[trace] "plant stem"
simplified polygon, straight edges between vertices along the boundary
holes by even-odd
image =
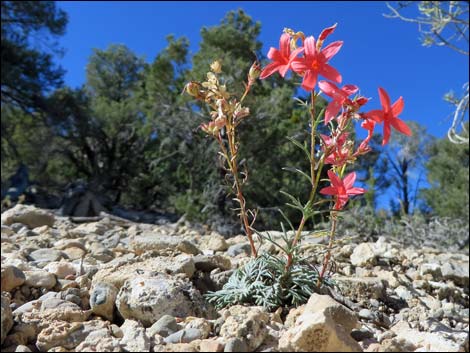
[[[316,92],[312,91],[311,98],[311,107],[310,112],[311,124],[310,145],[310,163],[311,185],[311,189],[308,202],[306,203],[310,206],[313,203],[317,186],[318,185],[319,177],[323,163],[323,159],[322,159],[320,168],[318,171],[317,177],[315,179],[315,136],[317,124],[315,114],[315,93]],[[292,243],[291,248],[295,247],[300,239],[300,236],[303,229],[308,218],[303,213],[301,221],[295,235],[294,239]],[[287,260],[285,268],[286,271],[291,267],[293,259],[292,256],[292,252],[287,255]]]
[[[234,178],[235,189],[236,197],[240,204],[240,219],[242,223],[249,241],[252,254],[255,257],[257,257],[257,251],[253,239],[253,233],[248,220],[248,216],[246,210],[246,203],[243,195],[242,190],[241,184],[238,175],[238,168],[236,158],[237,153],[235,143],[235,138],[234,129],[227,129],[230,154],[227,150],[222,140],[220,133],[217,138],[222,151],[227,161],[230,170]]]
[[[317,286],[318,288],[321,284],[324,276],[331,256],[331,252],[334,242],[334,238],[336,229],[337,221],[337,214],[335,211],[331,211],[330,216],[331,214],[331,226],[330,237],[326,255],[325,256],[322,267],[322,270],[318,279]]]

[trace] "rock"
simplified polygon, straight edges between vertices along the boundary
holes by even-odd
[[[49,351],[56,347],[62,347],[67,351],[71,351],[86,339],[89,334],[100,329],[106,328],[106,324],[102,321],[96,320],[88,321],[84,323],[72,322],[72,323],[61,321],[56,321],[53,323],[46,324],[37,337],[36,347],[41,351]]]
[[[144,232],[139,235],[135,236],[133,240],[130,242],[130,246],[137,254],[141,254],[145,252],[152,251],[157,251],[169,249],[175,250],[178,246],[183,240],[183,238],[179,236],[172,236],[150,232]]]
[[[141,321],[147,328],[158,320],[164,315],[170,315],[184,317],[194,315],[200,305],[204,305],[199,293],[193,287],[191,283],[176,279],[166,275],[158,274],[153,277],[135,277],[126,281],[120,290],[116,300],[116,304],[119,311],[123,318],[128,319],[135,319]]]
[[[92,310],[95,315],[101,316],[108,320],[112,322],[115,302],[118,292],[117,288],[111,284],[106,283],[98,282],[93,287],[91,291],[90,298],[90,305]]]
[[[82,342],[75,348],[75,352],[121,352],[123,351],[122,347],[118,338],[112,336],[110,330],[106,329],[100,329],[90,333],[83,342]]]
[[[375,277],[347,277],[335,276],[334,279],[338,286],[341,290],[342,294],[348,297],[352,297],[358,299],[363,299],[368,300],[371,298],[379,300],[380,299],[385,299],[385,295],[386,293],[385,288],[384,281],[379,278]]]
[[[52,274],[46,271],[40,270],[35,271],[24,271],[25,277],[25,285],[36,288],[43,288],[50,289],[54,287],[57,281],[55,275]]]
[[[359,266],[374,265],[376,262],[376,255],[374,249],[374,243],[362,243],[354,248],[353,252],[350,257],[351,264],[355,266]]]
[[[205,238],[204,249],[215,251],[224,251],[228,249],[228,245],[224,237],[216,233],[212,233],[212,234],[206,237]]]
[[[197,339],[199,339],[203,338],[203,334],[200,329],[192,328],[188,328],[176,332],[170,335],[164,339],[164,342],[168,344],[169,343],[189,343]]]
[[[227,339],[236,338],[244,342],[250,351],[253,351],[261,345],[268,333],[267,327],[266,326],[269,321],[269,317],[262,307],[247,307],[239,305],[236,305],[224,310],[221,314],[225,320],[220,329],[220,336]],[[227,349],[227,344],[224,348]]]
[[[447,280],[452,280],[457,284],[465,287],[469,287],[469,263],[467,257],[467,262],[463,262],[451,261],[443,263],[441,270],[443,278]]]
[[[123,336],[120,342],[123,348],[123,351],[134,352],[150,352],[150,339],[146,334],[145,329],[139,322],[132,320],[125,320],[124,324],[120,327],[123,333]]]
[[[14,266],[8,266],[10,265],[4,266],[2,264],[1,271],[1,290],[4,291],[10,292],[14,289],[22,285],[25,281],[25,276],[23,271]]]
[[[147,336],[152,337],[157,334],[163,337],[166,337],[178,331],[179,329],[178,325],[175,318],[170,315],[164,315],[150,327],[147,330]]]
[[[61,251],[49,248],[45,249],[39,249],[32,252],[31,252],[28,257],[33,261],[50,263],[49,262],[59,261],[64,255]]]
[[[361,309],[358,314],[360,318],[368,320],[374,320],[375,318],[375,314],[374,316],[373,312],[368,309]]]
[[[229,247],[227,251],[227,255],[233,257],[234,257],[240,254],[251,255],[251,248],[249,243],[242,243],[240,244],[235,244]]]
[[[246,352],[250,351],[245,341],[239,338],[234,337],[234,338],[229,339],[226,343],[224,348],[224,352]]]
[[[22,315],[22,321],[27,322],[38,320],[45,321],[53,321],[55,320],[79,323],[80,322],[85,322],[91,315],[91,310],[82,310],[77,304],[55,297],[50,297],[43,300],[39,300],[30,308],[21,309]],[[21,307],[14,311],[15,317],[20,313],[18,311]],[[39,305],[39,310],[32,310],[38,307]]]
[[[224,345],[218,341],[213,339],[205,339],[200,342],[199,349],[200,352],[220,352],[224,351]]]
[[[435,263],[425,263],[420,266],[419,271],[420,275],[423,276],[428,274],[432,275],[433,279],[435,280],[439,280],[442,276],[441,270],[441,266],[439,264]]]
[[[121,263],[100,269],[93,277],[93,285],[100,282],[112,284],[118,289],[120,289],[126,280],[131,279],[137,276],[146,274],[150,276],[152,273],[157,272],[172,274],[185,274],[188,278],[192,277],[195,271],[195,265],[193,260],[190,256],[183,254],[173,257],[155,257],[142,261],[131,263],[123,260]]]
[[[88,222],[90,223],[85,223],[81,224],[70,231],[70,234],[76,237],[79,237],[84,235],[93,234],[102,235],[109,229],[109,225],[106,224],[102,222]]]
[[[12,311],[10,307],[10,301],[7,296],[1,295],[1,343],[2,345],[4,341],[11,328],[13,327],[13,322]]]
[[[63,262],[52,262],[46,265],[43,269],[55,275],[56,275],[57,278],[62,279],[66,278],[68,276],[72,275],[76,275],[76,270],[75,266],[71,263],[61,261]]]
[[[313,351],[323,352],[334,351],[342,352],[363,351],[357,342],[350,336],[351,330],[357,326],[357,319],[354,313],[328,296],[324,296],[313,294],[305,307],[304,311],[297,319],[293,327],[287,330],[281,337],[279,341],[279,350],[284,351],[304,352]]]
[[[44,210],[39,209],[29,205],[17,204],[16,206],[6,211],[1,214],[1,223],[6,225],[10,225],[14,223],[21,223],[26,225],[31,229],[45,225],[53,227],[55,220],[54,215]]]
[[[212,326],[206,319],[202,318],[190,318],[189,322],[185,324],[185,329],[193,328],[201,331],[202,339],[206,339],[210,334],[212,330]]]
[[[188,254],[195,255],[200,254],[201,252],[192,242],[185,240],[183,240],[179,242],[177,246],[177,250]]]
[[[15,352],[32,352],[32,351],[28,346],[22,345],[18,345],[15,350]]]
[[[410,300],[414,297],[412,293],[404,286],[400,285],[395,289],[395,293],[402,299],[406,301]]]
[[[453,333],[450,329],[451,336],[448,329],[440,333],[434,332],[421,332],[415,329],[411,329],[408,323],[403,320],[392,327],[392,331],[397,335],[396,339],[400,339],[405,341],[419,349],[419,348],[426,349],[426,351],[433,351],[440,352],[449,351],[453,352],[464,351],[468,348],[468,331],[466,332],[462,331]]]
[[[204,272],[210,272],[215,269],[219,267],[222,271],[231,270],[231,263],[230,258],[222,255],[199,255],[194,257],[194,263],[196,269]]]

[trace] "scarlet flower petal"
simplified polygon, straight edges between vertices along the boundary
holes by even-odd
[[[285,33],[281,35],[279,46],[281,55],[285,58],[288,58],[290,54],[290,35],[286,33]]]
[[[379,96],[384,113],[387,113],[391,108],[390,106],[391,104],[389,96],[385,90],[383,88],[379,87],[378,92],[379,90]]]
[[[302,58],[294,58],[291,64],[292,69],[297,73],[302,73],[308,70],[309,68],[304,59]]]
[[[358,195],[363,194],[368,191],[367,190],[363,188],[355,187],[347,190],[347,194],[350,195]]]
[[[271,47],[268,52],[267,57],[272,60],[275,61],[284,61],[283,57],[280,51],[277,49],[273,47]]]
[[[329,103],[325,112],[325,125],[329,123],[338,113],[340,111],[342,104],[336,100],[333,100],[333,101]]]
[[[263,69],[263,70],[260,75],[260,79],[262,79],[266,78],[270,76],[274,73],[279,70],[280,65],[281,66],[278,62],[274,62],[269,64]]]
[[[305,54],[307,57],[311,56],[315,56],[317,53],[315,42],[315,40],[313,36],[310,36],[305,39],[304,44],[305,50]]]
[[[367,118],[380,123],[383,122],[384,118],[384,114],[382,110],[373,110],[371,111],[370,111],[365,114]]]
[[[341,90],[347,94],[349,96],[357,92],[359,89],[356,85],[348,84],[346,85],[344,85]]]
[[[410,129],[406,124],[406,123],[401,120],[397,118],[394,118],[390,120],[391,125],[398,131],[408,136],[412,136],[412,132]]]
[[[327,64],[326,64],[322,66],[320,73],[325,77],[328,79],[336,82],[339,83],[342,81],[342,77],[340,73],[335,69],[331,66]]]
[[[312,71],[313,70],[309,70],[305,72],[305,73],[302,84],[302,88],[303,88],[307,91],[312,91],[314,88],[316,84],[317,80],[317,73]]]
[[[325,47],[321,52],[325,57],[327,62],[328,61],[342,48],[343,42],[341,41],[338,41],[334,42]]]
[[[354,183],[356,179],[356,174],[354,171],[343,178],[343,182],[346,189],[350,189],[352,188]]]
[[[329,171],[327,173],[329,178],[332,185],[337,189],[341,187],[343,187],[343,183],[339,177],[331,170],[327,170]]]
[[[333,26],[326,28],[322,31],[318,39],[320,41],[324,41],[327,37],[328,36],[333,33],[337,25],[337,23],[336,22]]]
[[[328,195],[335,195],[337,194],[337,190],[333,187],[329,186],[324,188],[323,188],[319,191],[321,194]]]
[[[400,115],[404,108],[404,102],[403,97],[401,97],[392,105],[391,109],[393,116],[398,117],[398,115]]]
[[[382,146],[386,145],[388,142],[390,138],[391,130],[390,123],[387,121],[385,121],[384,124],[383,133],[383,137]]]

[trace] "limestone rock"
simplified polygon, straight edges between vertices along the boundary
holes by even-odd
[[[266,326],[269,321],[269,315],[264,311],[262,307],[247,307],[239,305],[236,305],[224,310],[221,314],[225,320],[220,329],[220,336],[227,339],[234,338],[242,340],[247,346],[250,351],[253,351],[262,344],[268,333],[267,327]]]
[[[91,291],[90,298],[90,305],[92,310],[94,314],[101,316],[110,321],[114,320],[113,319],[113,315],[116,297],[117,297],[118,289],[111,284],[99,282],[94,285]]]
[[[54,261],[56,262],[51,262],[44,267],[44,271],[45,270],[57,276],[57,278],[62,279],[66,278],[68,276],[72,275],[76,275],[77,272],[75,267],[72,263],[68,262],[58,262]]]
[[[150,340],[146,333],[145,328],[138,321],[132,320],[125,320],[124,324],[120,327],[123,333],[123,336],[120,342],[122,346],[124,351],[135,352],[150,352]]]
[[[358,344],[350,335],[351,329],[357,326],[357,320],[352,312],[329,297],[313,294],[306,306],[303,313],[297,319],[294,326],[287,330],[281,337],[279,341],[279,350],[283,351],[306,352],[314,351],[321,352],[357,352],[362,350]]]
[[[43,270],[36,271],[24,271],[25,277],[25,285],[36,288],[43,288],[50,289],[54,287],[57,281],[55,275]]]
[[[6,211],[1,214],[1,223],[6,225],[10,225],[14,223],[21,223],[27,226],[32,229],[38,227],[45,225],[49,226],[53,226],[55,219],[54,215],[44,210],[29,205],[17,204],[16,206]]]
[[[350,257],[351,264],[355,266],[365,266],[369,264],[374,265],[376,262],[376,255],[374,249],[374,243],[362,243],[355,247]]]
[[[13,326],[13,321],[12,312],[10,306],[10,301],[7,296],[1,295],[1,343],[2,345],[8,333]]]
[[[152,277],[146,277],[140,276],[127,280],[121,288],[116,300],[116,304],[119,311],[123,318],[139,320],[147,327],[152,325],[164,315],[170,315],[182,317],[193,316],[198,309],[198,306],[202,304],[202,300],[199,300],[200,294],[193,288],[191,283],[176,279],[167,275],[159,274]]]
[[[22,285],[25,281],[25,275],[21,270],[14,266],[9,265],[5,266],[2,265],[1,270],[1,287],[2,291],[6,291],[9,292],[18,287]]]

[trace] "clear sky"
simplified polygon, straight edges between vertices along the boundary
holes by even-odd
[[[105,49],[110,43],[123,43],[137,54],[145,57],[147,61],[152,61],[158,52],[166,46],[165,35],[172,34],[189,37],[192,53],[198,51],[201,27],[217,25],[228,10],[242,8],[255,20],[261,22],[262,28],[260,39],[264,46],[264,54],[272,46],[278,46],[279,37],[284,27],[289,27],[317,37],[322,29],[337,22],[338,26],[330,41],[343,40],[344,44],[340,52],[332,59],[331,64],[342,73],[344,83],[353,83],[360,87],[363,94],[374,99],[368,105],[370,109],[378,107],[377,87],[382,86],[388,91],[393,101],[402,95],[405,100],[405,109],[401,118],[417,121],[425,126],[431,134],[440,137],[444,136],[450,123],[449,117],[453,109],[442,98],[445,92],[453,89],[460,94],[463,83],[468,81],[469,69],[468,58],[445,47],[421,47],[416,25],[398,20],[385,18],[383,14],[388,12],[385,2],[297,2],[293,1],[275,2],[227,1],[213,2],[99,2],[59,1],[57,5],[68,13],[69,21],[66,34],[59,39],[67,53],[59,61],[67,72],[65,76],[66,84],[73,86],[81,85],[85,79],[85,67],[93,48]]]
[[[393,102],[400,96],[404,96],[405,108],[400,118],[407,120],[414,120],[425,126],[429,133],[437,137],[444,137],[450,124],[452,107],[441,98],[451,89],[461,94],[463,84],[468,81],[469,71],[468,57],[445,47],[423,47],[419,39],[420,35],[416,25],[396,19],[386,18],[382,15],[389,12],[385,2],[299,2],[293,1],[273,2],[237,1],[199,2],[144,2],[136,1],[114,2],[58,1],[58,6],[68,13],[69,21],[66,34],[58,40],[67,53],[58,61],[66,71],[65,80],[68,85],[76,87],[84,83],[86,65],[93,48],[104,49],[112,43],[125,44],[138,55],[151,62],[166,45],[165,37],[170,34],[189,38],[191,54],[197,52],[201,38],[200,29],[204,26],[216,26],[228,11],[242,8],[256,21],[260,21],[262,26],[260,41],[264,44],[263,51],[265,55],[271,46],[277,47],[283,28],[288,27],[317,37],[322,29],[338,22],[336,32],[329,37],[328,41],[343,40],[344,44],[341,50],[331,61],[332,66],[341,72],[344,84],[351,83],[359,86],[362,94],[374,99],[366,106],[366,110],[380,108],[377,87],[381,86],[387,90]]]

